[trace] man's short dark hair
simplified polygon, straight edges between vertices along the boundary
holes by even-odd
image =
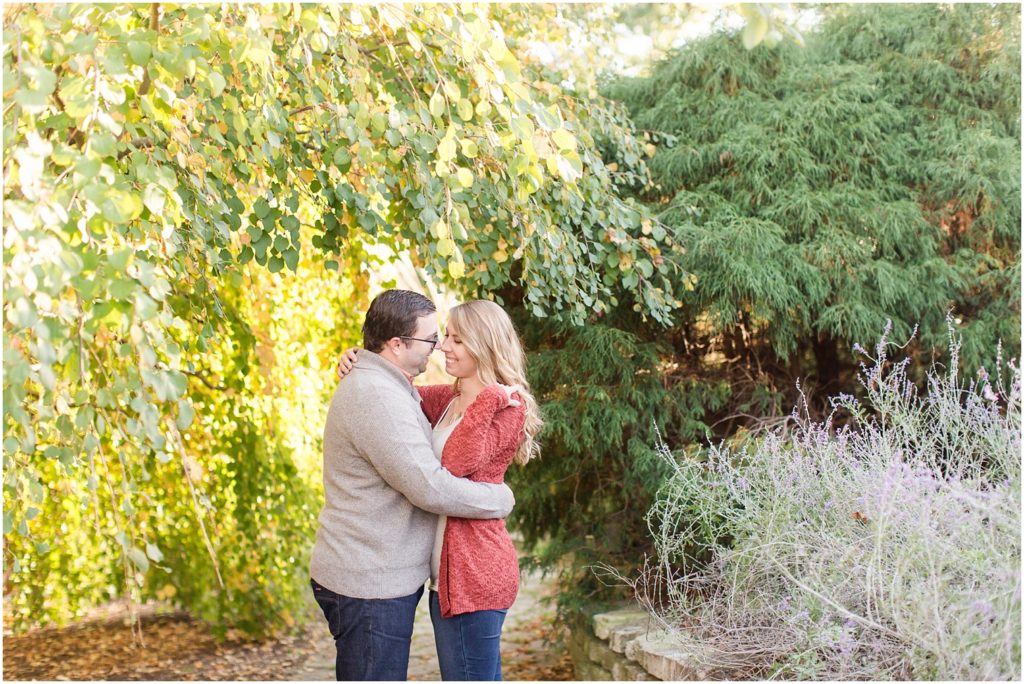
[[[382,350],[387,340],[395,337],[414,336],[416,332],[417,320],[424,316],[436,313],[436,308],[432,302],[421,294],[407,290],[394,289],[385,291],[373,299],[367,312],[363,326],[363,348],[377,353]]]

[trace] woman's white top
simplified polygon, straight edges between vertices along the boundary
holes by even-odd
[[[447,516],[440,515],[436,531],[431,558],[431,574],[430,589],[436,591],[438,587],[439,567]],[[453,399],[445,409],[438,421],[432,435],[433,446],[436,457],[441,460],[444,447],[448,439],[461,420],[461,416],[457,418],[449,425],[440,426],[455,399]]]

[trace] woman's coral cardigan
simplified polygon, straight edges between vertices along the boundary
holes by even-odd
[[[512,605],[518,592],[519,574],[517,553],[502,519],[481,520],[449,517],[445,528],[438,579],[439,599],[442,616],[448,617],[473,611],[507,609]],[[510,406],[504,390],[499,385],[490,385],[480,392],[448,439],[442,453],[441,465],[454,475],[479,482],[500,484],[522,440],[526,409],[522,406]],[[431,425],[435,425],[456,393],[450,384],[418,387],[422,400],[422,408]]]

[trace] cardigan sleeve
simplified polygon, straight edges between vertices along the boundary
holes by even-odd
[[[451,384],[439,384],[435,385],[416,386],[421,398],[421,408],[424,414],[432,426],[436,424],[445,408],[455,395]]]
[[[456,476],[445,470],[437,459],[414,406],[408,399],[401,401],[401,393],[378,387],[367,387],[359,394],[357,407],[350,405],[346,416],[338,419],[347,421],[343,428],[358,453],[363,456],[389,486],[406,497],[414,506],[436,514],[477,519],[505,518],[514,506],[514,496],[506,486],[473,482]]]
[[[459,425],[453,432],[445,446],[441,463],[453,474],[460,477],[468,477],[499,454],[515,448],[521,438],[525,419],[525,410],[523,406],[509,406],[506,393],[497,385],[490,385],[482,391],[466,411]]]

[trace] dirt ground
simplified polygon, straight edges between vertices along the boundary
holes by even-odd
[[[127,622],[127,610],[123,604],[112,604],[88,619],[67,627],[42,629],[18,636],[3,631],[3,679],[8,680],[207,680],[220,681],[243,680],[334,680],[334,644],[320,615],[311,600],[310,619],[300,634],[257,642],[231,638],[218,644],[202,622],[161,605],[144,606],[140,612],[144,645],[137,643]],[[521,681],[572,680],[575,674],[566,652],[555,643],[558,631],[552,602],[545,600],[553,594],[553,587],[536,575],[523,576],[520,595],[506,618],[502,644],[504,679]],[[440,680],[426,599],[420,601],[415,625],[409,672],[410,680]]]

